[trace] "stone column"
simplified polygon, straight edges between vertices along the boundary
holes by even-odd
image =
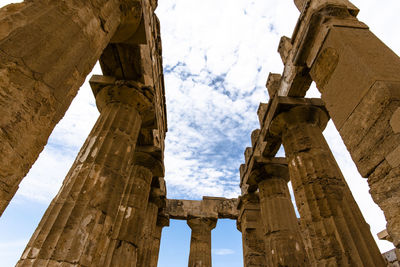
[[[150,222],[145,220],[149,199],[151,184],[153,176],[158,176],[163,175],[163,166],[161,162],[150,155],[151,154],[136,151],[134,155],[134,164],[132,173],[119,207],[117,217],[112,227],[112,237],[111,242],[104,247],[102,255],[99,259],[94,262],[94,266],[129,266],[133,267],[137,266],[141,266],[139,262],[143,243],[142,239],[144,230],[150,227]]]
[[[165,208],[165,196],[159,188],[152,187],[150,194],[150,198],[147,206],[146,213],[144,217],[144,220],[146,223],[143,230],[141,244],[139,248],[138,266],[149,266],[153,256],[152,254],[154,249],[153,250],[154,242],[154,232],[156,231],[156,227],[158,216],[159,210],[163,205]]]
[[[259,163],[253,169],[251,175],[251,179],[258,181],[258,185],[260,196],[260,202],[261,216],[264,227],[265,239],[265,250],[268,266],[309,266],[309,260],[305,250],[303,241],[296,216],[287,185],[289,178],[288,168],[286,163],[283,164],[278,158],[273,158],[270,163]]]
[[[84,80],[93,67],[111,38],[117,31],[118,26],[130,23],[131,31],[136,31],[135,21],[141,17],[135,18],[142,11],[139,3],[135,1],[129,2],[120,0],[78,1],[69,0],[63,1],[51,1],[33,0],[21,3],[8,5],[0,9],[0,115],[0,150],[2,154],[0,161],[0,216],[15,193],[21,180],[27,173],[47,142],[49,136],[55,126],[63,116]]]
[[[275,117],[270,127],[270,134],[281,137],[288,161],[289,170],[298,209],[300,214],[301,222],[308,231],[313,251],[313,256],[318,266],[386,266],[369,230],[369,226],[364,220],[336,162],[322,134],[324,128],[329,118],[325,111],[317,107],[304,105],[290,108]]]
[[[374,200],[384,212],[387,222],[387,228],[393,239],[394,245],[400,248],[400,186],[400,124],[400,58],[388,47],[372,33],[366,25],[357,20],[352,12],[345,7],[336,6],[336,11],[332,13],[327,6],[313,13],[312,17],[320,17],[320,20],[310,21],[308,27],[314,29],[314,35],[306,38],[304,47],[309,47],[311,51],[300,51],[299,54],[305,55],[312,79],[315,81],[331,117],[354,161],[361,175],[367,178],[371,189],[371,194]],[[348,0],[341,3],[349,5]]]
[[[100,116],[72,166],[59,192],[50,205],[27,246],[17,266],[50,266],[54,265],[75,266],[136,266],[129,263],[115,264],[113,260],[113,254],[118,254],[121,260],[128,260],[135,251],[137,243],[135,239],[139,230],[137,220],[144,217],[138,213],[145,210],[153,174],[149,166],[156,165],[156,161],[150,162],[151,156],[135,154],[135,147],[142,122],[142,110],[147,108],[151,103],[143,93],[142,89],[128,84],[106,86],[95,93]],[[114,245],[116,251],[111,249]]]
[[[148,266],[151,267],[157,267],[158,263],[161,239],[162,231],[164,227],[169,226],[169,216],[161,212],[158,216],[156,226],[154,231],[153,232],[153,242],[151,254],[151,258]]]
[[[265,247],[263,226],[260,220],[260,203],[259,197],[257,193],[249,193],[251,194],[246,194],[240,197],[238,205],[239,215],[237,222],[237,226],[238,230],[242,232],[243,258],[244,263],[244,267],[259,267],[272,266],[267,264],[265,252]]]
[[[211,254],[211,230],[214,229],[217,223],[217,218],[193,218],[187,220],[187,222],[192,231],[191,236],[190,253],[189,258],[189,262],[188,267],[212,267]]]

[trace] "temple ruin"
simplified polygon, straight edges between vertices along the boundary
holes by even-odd
[[[59,192],[51,203],[16,266],[121,266],[156,267],[163,227],[168,226],[170,219],[186,220],[192,232],[188,267],[211,267],[211,232],[220,218],[236,220],[238,229],[242,234],[244,267],[272,266],[399,266],[400,244],[400,58],[375,36],[364,22],[357,20],[358,8],[346,0],[294,0],[300,15],[291,37],[282,37],[277,49],[285,66],[281,74],[270,73],[266,84],[269,94],[269,102],[260,104],[258,111],[260,127],[251,133],[251,146],[244,151],[245,161],[239,168],[241,195],[237,198],[205,197],[201,200],[179,200],[166,198],[167,185],[164,180],[164,141],[167,130],[167,120],[160,29],[160,23],[154,12],[157,7],[157,0],[133,0],[62,1],[28,0],[22,3],[8,5],[0,9],[0,152],[0,216],[6,208],[24,177],[43,149],[54,127],[63,116],[84,80],[98,60],[104,74],[91,76],[90,82],[100,115],[65,179]],[[361,175],[368,180],[372,197],[383,211],[387,221],[387,228],[379,237],[393,242],[396,249],[385,255],[381,254],[322,133],[329,119],[332,119]],[[313,80],[321,94],[321,99],[304,97]],[[288,181],[291,181],[300,219],[296,215],[289,192]],[[281,145],[285,148],[286,157],[275,157]]]

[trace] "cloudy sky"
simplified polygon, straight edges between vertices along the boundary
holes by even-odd
[[[213,196],[236,197],[240,193],[238,168],[243,161],[243,151],[250,143],[250,132],[259,127],[256,112],[259,102],[268,102],[268,94],[264,85],[269,72],[281,73],[284,68],[276,49],[281,35],[291,36],[299,14],[291,0],[159,0],[158,15],[161,21],[169,132],[167,134],[165,155],[166,177],[169,198],[199,199],[204,195]],[[0,219],[0,265],[5,267],[14,266],[49,203],[58,190],[77,153],[99,115],[89,86],[85,82],[64,118],[55,129],[46,147],[24,181],[9,207]],[[331,122],[324,133],[374,235],[385,228],[385,221],[382,213],[369,197],[367,181],[360,177]],[[355,0],[351,1],[361,9],[359,19],[367,23],[373,32],[400,55],[399,18],[400,2],[396,0]],[[221,220],[213,232],[213,267],[229,266],[236,267],[242,266],[241,238],[234,222]],[[185,222],[171,221],[171,226],[164,229],[159,267],[187,267],[190,237],[190,232]],[[387,241],[378,241],[381,251],[388,251],[392,247]],[[318,91],[314,87],[307,96],[318,97]],[[101,74],[100,69],[96,66],[92,73]],[[14,1],[2,0],[0,6]]]

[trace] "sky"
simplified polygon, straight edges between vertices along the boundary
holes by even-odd
[[[199,199],[203,196],[237,197],[240,193],[238,168],[244,161],[243,152],[250,143],[250,133],[259,126],[256,112],[260,102],[268,102],[268,96],[265,84],[269,72],[282,73],[283,65],[277,51],[279,40],[282,35],[291,36],[299,14],[291,0],[160,0],[157,12],[161,22],[161,30],[168,119],[168,129],[165,154],[166,179],[169,198]],[[0,220],[0,267],[14,266],[51,200],[58,191],[74,159],[99,115],[90,88],[86,80],[63,119],[54,130],[45,149],[21,184],[19,190]],[[367,182],[358,173],[334,126],[330,121],[324,134],[353,193],[374,235],[385,228],[386,223],[382,213],[369,196]],[[360,8],[359,19],[369,25],[372,31],[394,51],[400,55],[399,18],[400,2],[396,0],[355,0],[351,2]],[[221,219],[212,233],[212,254],[214,267],[242,267],[241,233],[236,230],[235,221]],[[171,227],[164,228],[159,259],[159,267],[187,267],[190,243],[190,230],[184,221],[171,220]],[[378,241],[379,247],[383,253],[393,247],[386,241]],[[315,87],[308,92],[307,97],[320,97]],[[92,74],[101,74],[100,68],[96,65]],[[1,0],[1,6],[15,1]],[[279,156],[285,155],[281,149]]]

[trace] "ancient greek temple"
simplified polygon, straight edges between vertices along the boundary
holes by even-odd
[[[167,129],[166,105],[159,20],[155,14],[157,0],[109,0],[81,1],[27,0],[22,3],[8,5],[0,9],[0,216],[7,207],[24,177],[43,149],[53,129],[65,113],[78,90],[96,62],[100,62],[102,74],[91,77],[90,82],[100,116],[76,158],[58,193],[51,203],[16,266],[105,267],[157,267],[162,231],[171,219],[186,220],[192,231],[188,267],[211,267],[211,233],[218,220],[224,218],[235,220],[242,235],[244,267],[279,266],[399,266],[396,258],[391,264],[382,256],[322,133],[329,120],[333,121],[361,175],[368,180],[372,197],[386,215],[387,229],[379,236],[394,243],[395,255],[400,255],[400,58],[373,34],[365,23],[357,20],[358,8],[346,0],[294,0],[300,15],[291,37],[282,37],[278,47],[284,66],[282,74],[270,73],[266,84],[269,94],[269,102],[260,104],[258,111],[259,127],[251,133],[252,146],[244,150],[245,162],[239,167],[241,196],[231,199],[214,196],[196,200],[167,199],[164,175],[164,142]],[[321,94],[321,99],[304,97],[313,80]],[[299,218],[296,214],[289,192],[288,181],[293,187]],[[275,157],[282,144],[286,157]]]

